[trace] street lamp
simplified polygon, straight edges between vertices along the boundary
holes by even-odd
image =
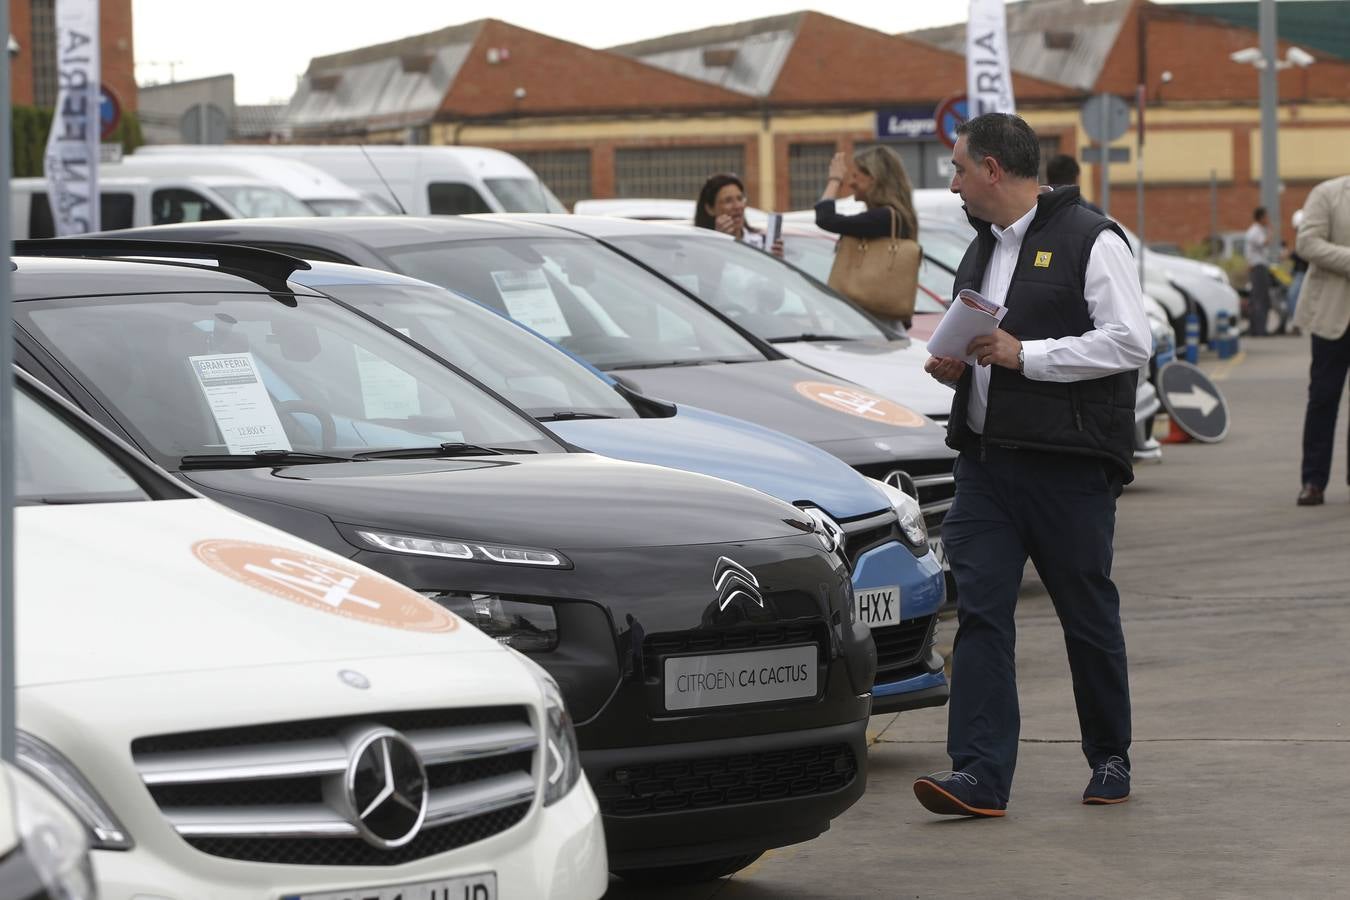
[[[1294,67],[1305,68],[1317,61],[1311,54],[1299,47],[1290,47],[1286,52],[1285,58],[1275,60],[1274,67],[1277,71]],[[1230,53],[1230,60],[1242,64],[1249,64],[1260,70],[1264,70],[1268,67],[1266,60],[1260,49],[1255,47],[1249,47]]]

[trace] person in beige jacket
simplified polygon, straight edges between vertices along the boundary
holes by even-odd
[[[1350,370],[1350,174],[1322,182],[1313,189],[1303,207],[1303,219],[1298,231],[1296,244],[1297,254],[1308,261],[1309,267],[1302,286],[1294,323],[1302,332],[1310,335],[1312,353],[1308,399],[1303,432],[1302,487],[1296,502],[1301,506],[1322,505],[1330,475],[1336,420],[1343,388]]]

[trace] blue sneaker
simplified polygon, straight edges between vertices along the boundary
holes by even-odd
[[[1122,757],[1112,756],[1095,767],[1091,780],[1083,794],[1083,803],[1089,805],[1102,805],[1122,803],[1129,799],[1130,789],[1130,771]]]
[[[985,817],[1004,817],[1006,809],[1006,802],[999,800],[989,788],[982,785],[974,775],[960,771],[946,771],[920,777],[914,782],[913,787],[917,799],[929,811],[942,815]]]

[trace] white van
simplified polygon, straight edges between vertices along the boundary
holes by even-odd
[[[290,193],[270,182],[239,174],[192,174],[185,168],[178,174],[151,174],[123,164],[100,165],[99,176],[101,230],[108,230],[163,224],[237,218],[312,216],[314,212]],[[14,240],[55,237],[55,232],[46,178],[12,178],[11,183],[11,233]]]
[[[302,160],[278,155],[246,153],[222,153],[198,152],[179,154],[138,152],[123,158],[123,166],[150,176],[208,174],[237,174],[271,183],[283,189],[309,207],[313,214],[325,216],[376,215],[388,214],[397,211],[389,202],[377,203],[363,197],[361,193],[329,173]],[[202,147],[203,152],[218,148]]]
[[[567,211],[527,165],[508,153],[490,148],[452,146],[256,145],[158,145],[139,148],[137,156],[229,153],[279,155],[300,159],[335,176],[374,202],[399,207],[396,211],[414,215],[464,214],[498,212],[563,213]]]

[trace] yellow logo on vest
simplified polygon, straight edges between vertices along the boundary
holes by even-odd
[[[1034,267],[1049,268],[1052,257],[1052,252],[1048,251],[1037,251],[1034,262]]]

